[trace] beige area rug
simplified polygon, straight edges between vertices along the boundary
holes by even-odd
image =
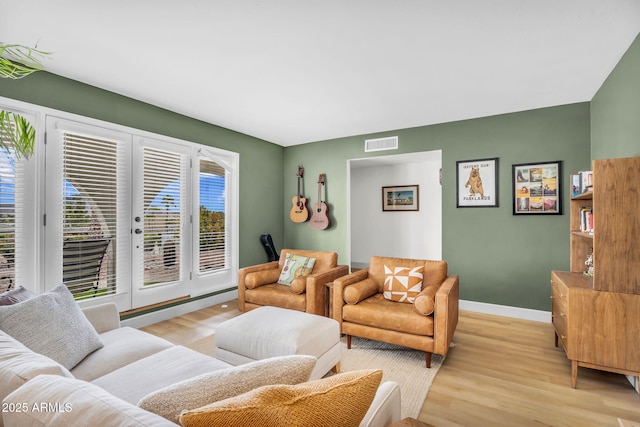
[[[424,352],[380,342],[353,337],[351,350],[346,350],[346,338],[342,339],[344,354],[340,366],[340,371],[351,371],[361,369],[383,369],[383,381],[394,381],[399,384],[401,392],[401,418],[412,417],[417,419],[428,393],[430,387],[444,360],[443,356],[433,354],[430,369],[426,369]],[[187,346],[192,349],[211,356],[215,356],[215,336],[213,335],[198,340]]]
[[[399,384],[401,392],[401,418],[412,417],[417,419],[427,396],[430,387],[444,360],[443,356],[433,354],[430,369],[425,368],[425,356],[424,352],[390,344],[356,337],[352,337],[352,343],[350,351],[346,349],[346,338],[342,337],[345,352],[340,367],[341,371],[348,371],[362,369],[383,369],[383,381],[394,381]]]

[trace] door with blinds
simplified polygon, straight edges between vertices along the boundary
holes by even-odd
[[[139,138],[130,134],[54,118],[47,121],[46,167],[46,267],[45,288],[51,289],[61,282],[72,292],[76,300],[86,305],[101,303],[107,300],[116,302],[120,311],[142,307],[189,295],[188,273],[184,266],[190,262],[189,250],[184,250],[185,241],[191,242],[187,224],[188,148],[166,142]]]
[[[45,244],[45,288],[50,289],[63,282],[78,301],[94,301],[103,302],[107,299],[116,302],[122,311],[130,308],[130,277],[131,261],[129,216],[130,208],[130,192],[129,185],[131,136],[124,133],[59,119],[48,119],[46,141]]]
[[[133,219],[133,242],[134,254],[132,266],[132,301],[134,307],[141,307],[190,295],[190,248],[187,242],[191,242],[189,220],[190,216],[188,191],[189,187],[190,148],[185,146],[152,139],[135,137],[134,145],[132,185],[133,189],[132,215]]]
[[[82,305],[92,305],[110,301],[116,302],[120,311],[144,307],[185,297],[201,295],[233,287],[237,272],[237,210],[237,154],[178,140],[156,138],[48,116],[46,120],[44,261],[45,265],[44,287],[49,290],[63,282]]]

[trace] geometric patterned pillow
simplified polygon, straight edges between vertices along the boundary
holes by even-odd
[[[405,267],[389,267],[384,265],[385,279],[383,287],[383,295],[385,299],[398,302],[413,303],[415,299],[422,290],[423,280],[423,273],[424,267],[420,266],[411,268]]]

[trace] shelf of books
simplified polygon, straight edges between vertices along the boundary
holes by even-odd
[[[576,175],[571,175],[572,187],[572,196],[570,200],[570,224],[571,236],[570,240],[571,248],[571,265],[570,270],[574,272],[587,272],[588,266],[584,263],[593,252],[594,215],[593,212],[593,179],[591,171],[583,171]]]

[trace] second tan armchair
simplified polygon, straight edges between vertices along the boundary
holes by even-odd
[[[349,273],[348,265],[338,265],[338,254],[334,252],[282,249],[279,261],[275,261],[243,268],[239,270],[238,279],[238,300],[239,310],[243,312],[262,306],[274,306],[307,312],[313,314],[324,315],[326,311],[326,284]],[[314,259],[315,261],[311,274],[295,279],[289,286],[277,283],[283,268],[288,253]]]
[[[458,276],[447,274],[447,263],[443,261],[420,260],[372,256],[368,269],[356,271],[349,275],[336,279],[333,283],[333,297],[332,304],[333,318],[341,324],[341,332],[347,336],[347,348],[351,347],[351,335],[425,351],[426,368],[430,367],[432,353],[446,355],[458,322],[459,286]],[[413,302],[391,301],[392,295],[385,296],[389,281],[396,272],[406,273],[415,270],[424,277],[414,282],[423,281]],[[399,281],[415,279],[404,275]],[[401,292],[397,292],[395,298],[402,300]]]

